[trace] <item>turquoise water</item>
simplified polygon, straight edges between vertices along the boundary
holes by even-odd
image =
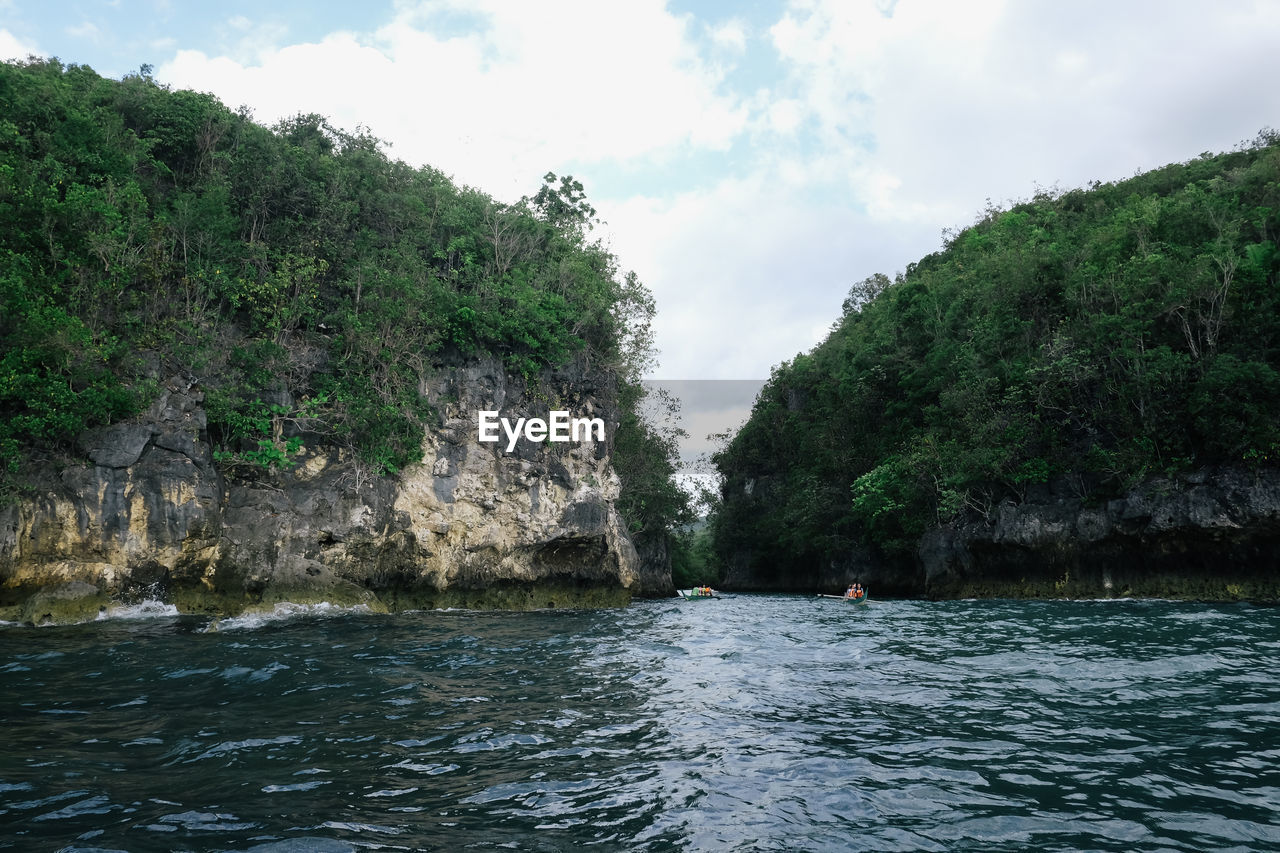
[[[731,596],[716,600],[647,602],[612,611],[512,613],[430,612],[385,616],[303,609],[271,619],[229,621],[213,634],[207,622],[151,611],[80,626],[0,629],[0,849],[30,851],[643,850],[960,850],[1253,851],[1280,850],[1280,609],[1153,602],[876,602],[858,609],[833,600],[791,596]]]

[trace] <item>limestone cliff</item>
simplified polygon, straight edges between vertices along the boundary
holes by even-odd
[[[1280,601],[1280,581],[1273,570],[1280,557],[1280,471],[1269,469],[1254,471],[1230,467],[1207,469],[1177,478],[1155,478],[1144,482],[1121,497],[1102,504],[1089,504],[1063,490],[1046,489],[1019,504],[1009,502],[997,508],[990,519],[974,520],[929,532],[919,547],[919,579],[925,592],[936,597],[987,595],[1109,597],[1126,595],[1225,600]]]
[[[725,588],[785,591],[834,591],[858,580],[879,596],[976,597],[1098,597],[1142,596],[1218,600],[1280,601],[1280,582],[1273,569],[1280,560],[1280,470],[1228,468],[1208,468],[1182,477],[1149,479],[1115,499],[1100,503],[1085,501],[1062,484],[1031,491],[1022,502],[1005,501],[986,517],[973,516],[926,532],[913,555],[892,559],[869,547],[855,547],[825,565],[813,564],[808,574],[779,576],[744,549],[730,555]],[[768,494],[770,482],[752,481],[754,497]]]
[[[394,477],[372,478],[348,455],[311,443],[286,471],[226,471],[216,462],[207,438],[202,389],[185,378],[172,378],[146,416],[89,432],[81,438],[83,461],[46,478],[36,496],[0,509],[0,618],[29,621],[93,613],[111,599],[156,598],[173,602],[182,610],[224,614],[283,601],[365,604],[374,609],[460,606],[528,608],[623,603],[633,594],[662,593],[663,578],[638,581],[639,560],[616,507],[620,484],[612,466],[610,440],[619,419],[611,384],[580,365],[545,374],[532,384],[505,374],[497,361],[487,361],[443,370],[426,391],[439,420],[428,433],[423,462]],[[478,441],[477,410],[496,410],[509,419],[546,415],[553,408],[605,419],[607,439],[564,443],[519,441],[515,448]]]

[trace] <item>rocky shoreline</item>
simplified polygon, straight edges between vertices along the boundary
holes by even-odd
[[[203,389],[187,376],[170,377],[152,408],[136,420],[93,430],[81,437],[82,461],[38,472],[33,494],[0,509],[0,620],[36,623],[90,620],[111,602],[156,600],[174,604],[180,612],[227,616],[287,602],[369,607],[373,611],[457,607],[518,609],[621,605],[634,596],[671,594],[670,565],[639,558],[617,509],[620,485],[611,463],[611,437],[619,419],[610,381],[577,363],[542,376],[533,384],[506,374],[496,360],[445,368],[425,392],[440,420],[428,432],[423,463],[392,477],[371,478],[350,455],[310,440],[286,470],[227,471],[215,458],[208,439]],[[548,404],[606,420],[606,439],[555,444],[520,441],[513,450],[477,440],[476,411],[487,408],[512,418],[545,415]]]
[[[1060,483],[1029,492],[1022,502],[1005,501],[985,517],[971,517],[927,531],[911,558],[891,559],[868,548],[851,549],[842,558],[816,568],[810,577],[786,584],[786,591],[835,591],[857,580],[879,595],[941,599],[970,598],[1099,598],[1142,597],[1215,601],[1280,603],[1280,470],[1225,467],[1200,470],[1183,476],[1150,478],[1117,498],[1102,503],[1085,500]],[[725,589],[784,591],[776,582],[759,576],[749,554],[737,554],[731,562]]]
[[[1280,557],[1280,471],[1214,467],[1178,477],[1150,478],[1121,497],[1096,506],[1063,494],[1039,494],[1021,504],[1002,504],[988,523],[975,521],[930,532],[920,544],[919,558],[926,589],[938,597],[1010,595],[1021,597],[1147,597],[1280,602],[1280,575],[1274,570]]]

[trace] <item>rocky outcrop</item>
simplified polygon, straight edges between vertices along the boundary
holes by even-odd
[[[637,579],[634,593],[638,596],[650,598],[677,597],[672,579],[672,565],[669,535],[665,531],[656,533],[641,532],[632,536],[638,555]]]
[[[834,592],[857,580],[879,597],[1152,597],[1280,602],[1280,469],[1214,468],[1179,477],[1150,479],[1118,498],[1100,503],[1083,500],[1061,484],[1031,491],[1023,502],[1006,501],[985,517],[972,517],[927,531],[912,554],[894,559],[866,546],[852,546],[837,559],[784,575],[769,571],[769,565],[743,547],[730,556],[724,588],[765,591]]]
[[[924,593],[934,597],[998,595],[1100,597],[1128,595],[1216,599],[1280,600],[1280,574],[1274,569],[1280,561],[1280,471],[1219,468],[1179,477],[1148,480],[1120,498],[1098,505],[1046,490],[1019,504],[1008,502],[998,507],[989,520],[976,520],[930,531],[920,544],[916,574]]]
[[[578,365],[542,376],[532,388],[491,361],[446,369],[425,391],[439,417],[424,446],[424,462],[390,478],[373,478],[347,453],[321,447],[301,451],[287,470],[227,471],[218,465],[208,442],[202,392],[187,380],[171,379],[153,408],[136,422],[96,429],[82,437],[83,464],[67,466],[34,497],[0,509],[0,619],[57,619],[59,601],[73,602],[77,613],[109,599],[158,598],[189,612],[230,613],[283,601],[364,604],[374,609],[455,606],[530,608],[624,603],[637,589],[639,561],[616,507],[620,485],[612,467],[610,438],[619,421],[611,384]],[[478,441],[476,412],[495,409],[512,421],[558,409],[606,420],[605,440],[554,443],[520,440],[515,447]]]

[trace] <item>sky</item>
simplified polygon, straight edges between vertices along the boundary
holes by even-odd
[[[115,78],[149,65],[162,84],[213,93],[233,109],[245,104],[264,125],[300,113],[320,113],[342,129],[366,128],[387,143],[389,156],[438,169],[505,202],[535,193],[546,171],[576,176],[604,222],[597,233],[657,299],[658,380],[756,380],[825,338],[851,285],[879,271],[891,276],[943,244],[944,232],[972,224],[991,202],[1002,207],[1042,190],[1075,188],[1234,148],[1280,120],[1280,1],[1158,0],[548,0],[306,0],[200,3],[177,0],[0,0],[0,57],[53,56]]]

